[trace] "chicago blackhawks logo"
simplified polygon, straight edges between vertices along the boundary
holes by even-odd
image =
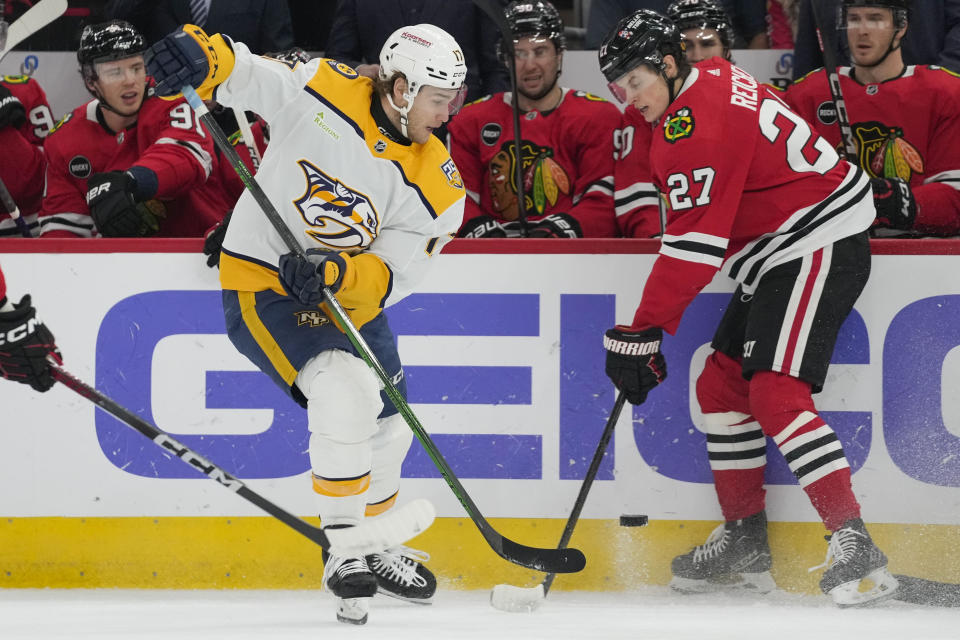
[[[307,183],[305,193],[298,199],[293,201],[309,228],[304,231],[319,242],[329,247],[343,249],[368,246],[377,235],[380,224],[379,215],[367,196],[345,185],[338,179],[331,177],[306,160],[299,160],[298,164],[304,173]]]
[[[543,215],[548,206],[555,206],[561,194],[568,195],[571,189],[571,182],[565,170],[553,158],[554,153],[551,148],[538,145],[524,139],[521,143],[521,162],[525,203],[525,209],[529,215]],[[516,147],[513,142],[506,142],[489,162],[488,184],[493,205],[495,211],[507,220],[517,220],[519,215],[516,180],[516,164],[517,160]]]
[[[876,121],[856,123],[853,128],[859,147],[858,162],[872,177],[899,178],[909,182],[913,173],[924,173],[924,161],[918,150],[903,137],[903,130],[899,127],[891,127]]]
[[[664,136],[667,142],[674,143],[680,139],[690,137],[694,131],[695,123],[691,109],[687,107],[683,107],[674,114],[668,114],[664,121]]]

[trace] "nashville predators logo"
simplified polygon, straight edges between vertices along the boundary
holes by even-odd
[[[901,178],[909,183],[914,172],[923,174],[924,170],[924,161],[918,150],[903,137],[903,130],[899,127],[891,127],[879,122],[872,121],[864,123],[856,123],[853,128],[859,145],[858,162],[872,177],[891,178]]]
[[[301,310],[294,313],[297,320],[297,326],[319,327],[330,323],[329,318],[319,310]]]
[[[664,136],[666,141],[672,144],[681,139],[686,138],[691,136],[695,127],[695,122],[691,110],[687,107],[683,107],[674,114],[668,114],[664,122]]]
[[[299,160],[298,164],[304,173],[307,185],[304,194],[298,199],[293,201],[308,226],[305,232],[315,240],[328,247],[340,249],[348,249],[368,246],[378,234],[380,223],[379,215],[368,197],[333,178],[306,160]]]
[[[529,215],[543,215],[547,207],[556,205],[561,193],[566,196],[571,190],[571,181],[562,166],[553,157],[555,152],[551,148],[542,146],[527,140],[521,140],[522,179],[524,184],[525,210]],[[517,156],[515,143],[511,141],[503,144],[488,164],[488,186],[495,211],[508,220],[516,220],[519,216],[516,181],[516,168]]]

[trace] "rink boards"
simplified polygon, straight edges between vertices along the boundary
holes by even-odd
[[[555,546],[615,396],[603,373],[602,330],[629,320],[654,260],[655,241],[530,241],[518,255],[519,242],[456,241],[417,293],[389,310],[408,382],[411,405],[485,515],[506,535],[528,544]],[[40,395],[20,385],[2,383],[5,460],[0,475],[0,586],[297,588],[319,586],[319,549],[164,452],[64,387]],[[313,513],[305,414],[237,353],[224,334],[215,272],[206,268],[196,241],[155,241],[146,246],[122,241],[5,241],[0,256],[12,298],[28,291],[57,338],[67,369],[244,480],[280,506],[306,517]],[[960,282],[952,242],[876,243],[872,280],[841,333],[825,392],[815,400],[844,443],[864,516],[897,572],[957,580],[960,564],[953,560],[960,520],[960,341]],[[732,284],[719,277],[692,303],[676,336],[664,340],[670,380],[642,406],[625,411],[572,542],[588,555],[587,571],[557,581],[558,589],[621,589],[668,580],[669,558],[704,539],[719,518],[692,388]],[[406,460],[401,495],[431,498],[441,517],[415,544],[434,555],[431,564],[448,587],[486,588],[504,580],[534,585],[538,575],[501,562],[485,544],[416,441]],[[817,576],[805,570],[823,561],[822,525],[775,451],[768,452],[768,506],[777,577],[783,588],[814,589]],[[650,515],[646,528],[619,528],[616,519],[623,513]]]

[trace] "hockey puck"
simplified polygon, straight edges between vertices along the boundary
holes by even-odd
[[[619,521],[620,526],[629,527],[633,527],[644,526],[648,524],[648,515],[621,515]]]

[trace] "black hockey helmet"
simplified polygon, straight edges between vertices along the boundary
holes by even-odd
[[[129,58],[143,53],[147,48],[146,40],[130,23],[120,20],[114,20],[108,22],[86,26],[81,34],[80,43],[77,53],[78,62],[83,66],[93,65],[94,63]]]
[[[893,13],[895,29],[900,29],[906,26],[909,14],[911,8],[912,0],[843,0],[838,9],[838,20],[837,24],[842,28],[846,26],[846,13],[848,8],[855,7],[877,7],[890,9]]]
[[[684,59],[684,48],[679,30],[675,24],[663,15],[648,9],[641,9],[622,19],[606,36],[598,52],[600,68],[608,83],[612,83],[641,64],[647,64],[660,73],[664,74],[664,56],[669,55],[673,56],[678,64]]]
[[[667,17],[671,19],[681,32],[689,29],[700,28],[714,29],[718,32],[723,46],[728,49],[733,46],[734,38],[734,31],[729,18],[723,8],[713,0],[677,0],[669,5],[667,9]]]
[[[566,41],[564,33],[564,25],[559,13],[553,4],[547,0],[513,0],[504,10],[506,19],[515,42],[524,37],[535,37],[552,40],[558,53],[566,50]],[[498,42],[498,55],[502,60],[506,53]]]

